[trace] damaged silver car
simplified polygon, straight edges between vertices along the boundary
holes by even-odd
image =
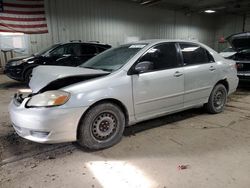
[[[112,146],[120,141],[125,127],[146,120],[162,116],[191,108],[205,106],[209,113],[219,113],[223,111],[226,102],[227,96],[236,90],[238,83],[237,73],[234,61],[225,59],[212,49],[202,43],[178,40],[152,40],[148,41],[142,41],[113,48],[91,59],[79,67],[40,66],[34,69],[30,84],[31,92],[24,90],[19,91],[14,97],[9,107],[10,116],[14,128],[21,137],[40,143],[53,143],[77,141],[81,146],[93,149],[100,149]]]

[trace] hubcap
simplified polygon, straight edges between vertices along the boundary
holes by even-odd
[[[96,139],[101,141],[106,140],[113,136],[116,130],[117,126],[117,120],[115,116],[111,113],[109,113],[105,112],[97,116],[92,125],[92,133],[95,138]]]
[[[218,90],[215,94],[214,97],[214,101],[213,99],[214,103],[214,107],[218,109],[222,108],[224,106],[225,100],[225,94],[222,90]]]

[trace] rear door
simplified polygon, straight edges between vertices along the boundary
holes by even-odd
[[[153,63],[153,68],[147,72],[139,74],[132,75],[132,79],[134,103],[134,107],[137,120],[141,120],[156,116],[165,113],[169,111],[173,111],[179,109],[183,107],[184,78],[182,65],[177,52],[176,45],[175,43],[164,43],[155,46],[148,50],[135,64],[142,62],[149,61]]]
[[[192,43],[186,43],[182,42],[184,43],[179,43],[180,48],[182,53],[185,79],[184,84],[185,93],[184,96],[184,106],[187,107],[199,104],[202,104],[207,101],[213,88],[215,84],[218,79],[218,68],[211,54],[204,48],[196,44]]]

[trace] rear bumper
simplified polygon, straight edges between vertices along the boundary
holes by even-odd
[[[239,79],[239,80],[244,81],[250,81],[250,71],[238,71],[237,75]]]
[[[236,91],[237,88],[239,83],[239,78],[235,75],[237,74],[232,74],[234,75],[230,75],[227,79],[229,85],[229,89],[228,94],[229,95]]]
[[[40,143],[56,143],[76,141],[77,137],[77,130],[78,124],[82,115],[87,108],[82,107],[76,108],[57,108],[59,107],[51,108],[25,108],[24,104],[28,101],[26,99],[20,106],[16,106],[13,101],[10,103],[9,108],[10,117],[13,127],[19,136],[32,141]]]

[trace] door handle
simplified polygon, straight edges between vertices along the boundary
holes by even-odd
[[[174,77],[179,77],[183,75],[184,74],[178,71],[177,70],[174,74]]]
[[[213,66],[210,66],[209,70],[212,71],[216,70],[217,69]]]

